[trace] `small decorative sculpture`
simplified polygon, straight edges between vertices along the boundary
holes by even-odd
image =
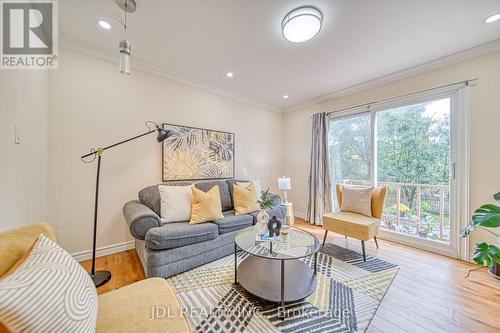
[[[257,235],[262,236],[267,234],[268,232],[268,227],[269,217],[268,213],[264,210],[262,210],[258,213],[257,218],[257,220],[255,226],[255,228]]]
[[[255,226],[255,230],[257,235],[261,236],[265,235],[269,232],[268,229],[269,215],[266,210],[271,209],[273,201],[273,197],[271,193],[270,194],[268,189],[262,192],[261,198],[258,202],[261,209],[257,216],[257,220]]]
[[[268,223],[269,237],[279,236],[281,227],[281,221],[275,216],[273,216],[271,220]]]

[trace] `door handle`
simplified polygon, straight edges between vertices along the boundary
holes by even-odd
[[[448,164],[448,169],[449,179],[455,179],[456,175],[456,163],[454,162],[452,162]]]

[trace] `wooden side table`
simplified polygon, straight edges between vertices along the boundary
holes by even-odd
[[[293,207],[293,203],[289,202],[287,203],[282,203],[282,205],[286,210],[285,216],[285,220],[287,225],[292,226],[294,225],[294,216]]]

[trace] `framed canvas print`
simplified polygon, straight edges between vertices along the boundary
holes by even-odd
[[[195,180],[218,179],[234,178],[235,161],[234,156],[234,143],[235,137],[234,133],[199,128],[169,124],[162,124],[164,130],[172,131],[172,135],[163,142],[162,154],[163,158],[163,181],[184,180]]]

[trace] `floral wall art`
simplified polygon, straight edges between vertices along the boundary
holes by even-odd
[[[195,180],[210,179],[233,178],[235,165],[234,162],[234,133],[167,124],[163,124],[163,129],[172,131],[172,135],[163,142],[163,181],[182,180]]]

